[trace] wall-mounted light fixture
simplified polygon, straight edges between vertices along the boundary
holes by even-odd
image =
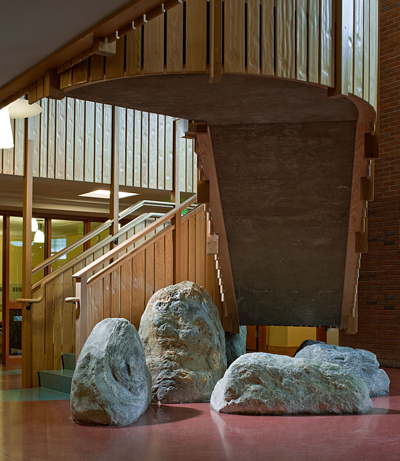
[[[11,125],[10,120],[9,111],[7,107],[0,110],[0,149],[8,149],[14,147]]]

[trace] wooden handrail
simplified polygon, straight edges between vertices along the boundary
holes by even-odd
[[[77,248],[81,245],[100,234],[103,231],[111,227],[114,221],[113,219],[109,219],[94,230],[86,234],[81,238],[71,244],[53,255],[34,267],[31,272],[32,275],[51,264],[67,253]],[[153,206],[169,208],[170,209],[174,207],[174,204],[166,202],[144,200],[129,207],[120,213],[119,212],[118,219],[119,221],[132,213],[145,206]],[[113,238],[117,238],[116,234]]]
[[[175,208],[138,233],[126,240],[120,245],[119,245],[101,257],[73,275],[73,277],[78,281],[96,268],[114,258],[121,252],[143,238],[148,234],[154,231],[163,224],[172,219],[176,214],[180,213],[183,209],[187,208],[195,202],[197,198],[197,195],[193,195],[179,206]]]
[[[60,275],[62,273],[66,271],[97,251],[104,246],[110,243],[117,238],[118,238],[135,226],[148,219],[162,217],[162,213],[145,213],[124,226],[120,230],[117,234],[108,237],[79,255],[33,285],[31,290],[34,291],[40,287],[40,296],[37,298],[19,298],[15,301],[22,303],[26,303],[33,304],[41,302],[44,298],[45,286]]]
[[[160,239],[164,237],[166,233],[171,232],[175,229],[175,225],[169,225],[169,226],[156,234],[154,234],[151,238],[147,239],[137,246],[122,256],[95,274],[87,280],[87,285],[93,284],[100,279],[104,277],[123,264],[124,264],[127,259],[131,259],[135,253],[139,253],[143,251],[148,247],[153,244]]]

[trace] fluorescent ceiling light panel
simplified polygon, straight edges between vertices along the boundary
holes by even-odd
[[[110,197],[110,191],[108,190],[97,190],[87,193],[78,195],[82,197],[96,198],[105,199],[109,199]],[[119,191],[119,198],[121,199],[132,196],[139,195],[138,193],[131,193]]]
[[[6,149],[11,148],[14,146],[11,126],[8,108],[6,107],[0,110],[0,149]]]

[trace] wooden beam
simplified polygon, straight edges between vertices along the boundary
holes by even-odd
[[[111,175],[110,198],[110,219],[114,219],[113,225],[110,228],[110,234],[115,235],[118,231],[119,200],[119,150],[116,141],[116,123],[117,119],[116,114],[116,107],[113,105],[112,112],[112,158]],[[114,244],[110,245],[113,249]]]
[[[229,252],[220,194],[212,144],[210,128],[208,126],[207,133],[202,133],[197,135],[197,147],[196,151],[201,157],[201,163],[203,168],[205,179],[209,181],[210,187],[210,209],[212,220],[213,229],[219,236],[219,259],[223,282],[224,301],[228,315],[223,318],[223,324],[225,331],[238,334],[239,332],[239,320],[237,311],[236,298]]]
[[[172,218],[171,223],[175,228],[173,232],[173,282],[174,284],[182,282],[182,220],[181,213],[179,212]],[[179,154],[177,148],[177,122],[175,119],[173,122],[173,189],[171,193],[171,201],[175,203],[175,207],[179,207],[180,203],[180,175]]]
[[[22,269],[22,298],[32,298],[31,285],[31,265],[32,213],[33,178],[32,163],[32,157],[33,157],[28,139],[28,117],[25,120],[25,153],[23,207],[23,246]],[[32,314],[31,310],[27,310],[27,304],[22,304],[22,388],[28,388],[32,386]]]

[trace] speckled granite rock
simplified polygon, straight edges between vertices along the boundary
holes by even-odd
[[[135,328],[128,320],[122,319],[107,318],[96,325],[86,342],[79,357],[73,377],[70,398],[73,420],[80,423],[98,425],[121,426],[130,424],[138,419],[148,408],[151,398],[151,376],[146,364],[144,350],[139,336]]]
[[[304,341],[303,341],[297,350],[294,355],[295,356],[303,349],[311,345],[318,344],[326,344],[326,343],[319,341],[317,341],[309,339]]]
[[[241,325],[240,328],[240,333],[238,334],[225,333],[225,340],[227,363],[228,368],[232,362],[233,363],[237,358],[246,353],[246,345],[247,329],[245,325]]]
[[[297,354],[295,358],[301,358],[315,360],[323,362],[335,363],[345,368],[363,379],[367,385],[371,397],[388,394],[390,381],[386,373],[383,369],[379,369],[379,363],[374,353],[364,350],[321,343],[311,345],[306,347]]]
[[[219,317],[218,310],[205,289],[191,282],[183,282],[160,290],[152,296],[141,319],[139,333],[143,343],[148,367],[151,372],[153,381],[152,394],[153,401],[165,403],[201,402],[209,400],[213,389],[216,383],[223,375],[226,369],[225,336]]]
[[[215,411],[224,413],[277,415],[304,414],[332,414],[365,413],[372,409],[372,403],[368,393],[368,388],[363,380],[338,365],[334,364],[263,353],[252,353],[241,356],[230,366],[224,376],[215,386],[211,399],[211,406]]]

